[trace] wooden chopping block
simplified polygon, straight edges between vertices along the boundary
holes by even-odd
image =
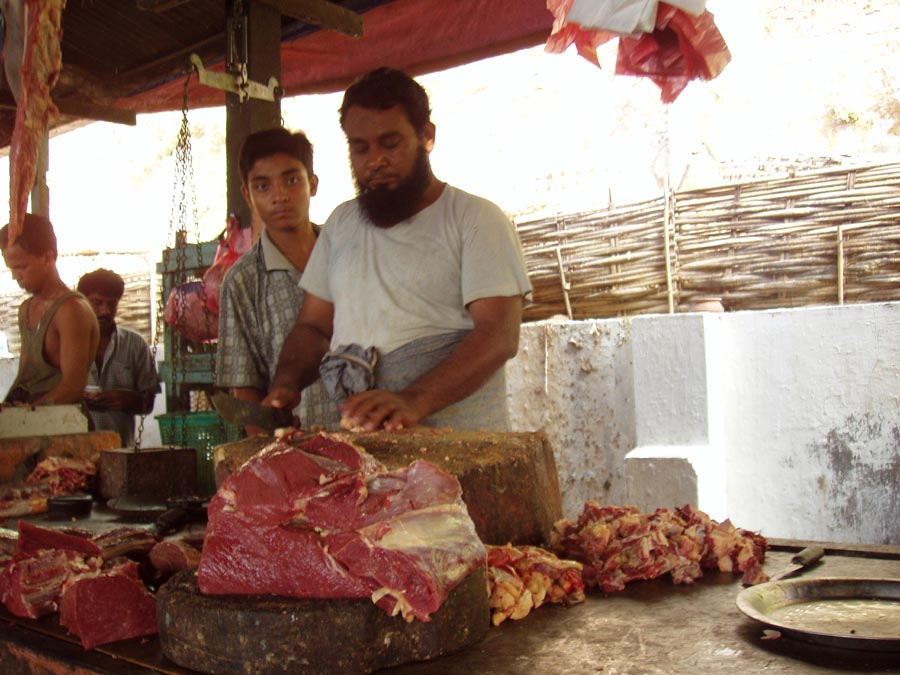
[[[89,459],[100,452],[120,447],[122,443],[118,433],[113,431],[95,431],[91,432],[32,436],[0,439],[0,482],[22,482],[40,460],[55,456],[79,459]]]
[[[161,498],[197,495],[198,484],[196,451],[192,448],[161,447],[157,448],[141,448],[138,452],[133,448],[118,448],[101,452],[98,473],[99,490],[102,497],[108,499],[125,496],[134,497]]]
[[[549,545],[553,523],[562,518],[562,503],[553,449],[546,435],[540,432],[525,433],[453,432],[420,427],[397,432],[346,433],[348,440],[367,450],[389,469],[404,468],[417,459],[427,460],[458,477],[469,513],[483,542],[496,545],[513,544]],[[217,485],[263,447],[272,441],[271,437],[259,436],[216,447],[213,452]]]
[[[368,599],[299,599],[270,596],[209,596],[200,594],[195,572],[191,570],[179,572],[163,585],[157,593],[157,618],[161,648],[166,657],[182,667],[218,675],[296,675],[360,675],[404,663],[426,660],[453,653],[476,644],[486,636],[490,626],[490,611],[485,569],[480,567],[455,588],[429,622],[414,621],[408,624],[402,617],[391,617]]]

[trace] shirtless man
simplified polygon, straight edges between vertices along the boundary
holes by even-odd
[[[7,266],[21,288],[32,294],[19,308],[18,319],[22,347],[18,373],[5,402],[36,404],[69,404],[81,402],[90,367],[98,346],[99,336],[98,322],[90,305],[84,296],[68,288],[60,278],[56,265],[57,244],[53,226],[47,218],[26,213],[22,232],[11,247],[8,243],[8,225],[0,229],[0,248]]]

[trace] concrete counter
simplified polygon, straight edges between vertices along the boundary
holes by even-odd
[[[799,675],[829,673],[900,673],[900,653],[875,653],[814,645],[786,637],[776,640],[762,640],[764,626],[743,616],[734,603],[741,589],[740,576],[712,572],[692,586],[674,586],[668,578],[632,583],[620,594],[590,593],[585,603],[569,608],[544,606],[521,621],[510,621],[490,630],[485,640],[465,652],[428,662],[415,663],[381,671],[387,675],[526,675],[537,674],[630,675],[730,675],[764,672],[771,675]],[[54,616],[35,621],[16,619],[3,611],[0,632],[0,671],[7,675],[64,672],[71,675],[181,675],[192,672],[170,664],[161,654],[157,638],[125,641],[86,652],[60,629]],[[900,578],[900,547],[869,547],[864,550],[840,545],[827,549],[823,563],[805,573],[809,577],[841,576]],[[782,568],[805,541],[770,552],[764,568],[771,573]]]

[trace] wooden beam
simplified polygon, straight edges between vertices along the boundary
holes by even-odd
[[[143,11],[150,11],[156,13],[160,13],[187,3],[192,0],[135,0],[136,9]]]
[[[136,115],[134,111],[106,105],[99,105],[71,99],[63,99],[54,102],[61,114],[84,119],[109,122],[134,126],[136,122]]]
[[[241,192],[241,181],[238,165],[239,150],[244,140],[250,133],[278,126],[281,122],[280,98],[274,101],[251,98],[242,101],[239,95],[232,93],[225,93],[226,119],[226,187],[227,209],[221,222],[225,221],[231,213],[236,215],[242,227],[251,227],[252,215],[249,207]],[[236,54],[246,59],[247,78],[259,82],[269,82],[270,78],[281,79],[281,51],[280,47],[281,15],[277,10],[262,2],[247,2],[243,0],[228,0],[228,16],[243,19],[247,32],[246,38],[247,54]]]
[[[354,37],[360,37],[363,33],[363,24],[361,16],[354,12],[327,0],[256,0],[261,3],[276,9],[282,14],[301,21],[332,30]]]

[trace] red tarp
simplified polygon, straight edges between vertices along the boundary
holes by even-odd
[[[400,68],[414,75],[442,69],[544,43],[550,34],[553,18],[544,0],[396,0],[363,13],[363,38],[351,38],[333,31],[323,30],[283,43],[281,86],[289,96],[342,90],[357,75],[382,65]],[[143,113],[182,109],[184,78],[177,78],[154,89],[118,102],[119,106]],[[224,105],[225,95],[222,91],[201,85],[192,77],[188,94],[189,106],[193,108]],[[222,64],[218,64],[213,70],[222,70]]]

